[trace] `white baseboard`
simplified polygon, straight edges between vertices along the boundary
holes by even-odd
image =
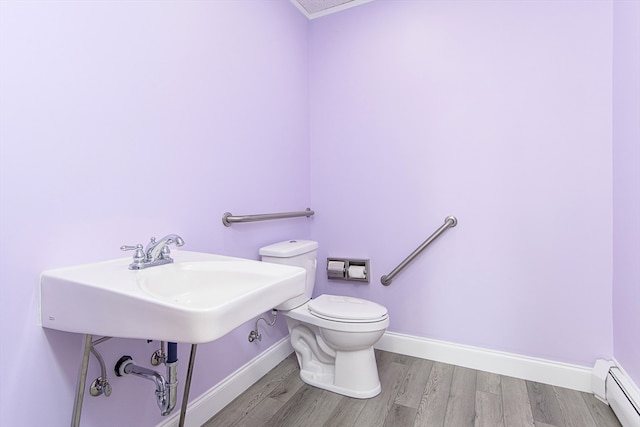
[[[386,332],[374,347],[382,350],[460,366],[577,390],[592,393],[590,368],[486,349],[390,332]],[[288,356],[293,351],[288,335],[264,352],[230,375],[221,382],[193,401],[188,406],[185,427],[199,427]],[[159,424],[155,427],[177,427],[179,420],[179,409],[177,406],[176,413]]]
[[[460,366],[499,374],[591,393],[591,368],[509,353],[412,336],[391,332],[386,332],[376,345],[378,349]]]
[[[215,386],[191,402],[188,406],[184,426],[189,427],[200,427],[208,420],[272,369],[294,351],[288,335],[227,377]],[[174,414],[160,423],[155,427],[177,427],[179,422],[180,407],[176,406]]]

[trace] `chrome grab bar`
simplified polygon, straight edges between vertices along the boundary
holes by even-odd
[[[430,236],[415,250],[387,275],[383,275],[380,280],[383,285],[388,286],[390,285],[394,277],[400,272],[412,261],[431,243],[444,232],[447,228],[456,226],[458,222],[455,216],[449,216],[445,219],[445,223]]]
[[[307,217],[313,216],[315,212],[307,207],[305,211],[289,212],[280,213],[260,214],[238,216],[234,216],[229,212],[224,212],[222,220],[223,224],[227,227],[231,226],[232,223],[237,223],[250,222],[298,217],[306,216]]]

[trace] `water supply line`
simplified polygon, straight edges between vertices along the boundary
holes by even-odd
[[[259,334],[258,324],[260,320],[264,321],[268,326],[273,327],[277,319],[277,310],[273,309],[271,313],[273,317],[271,321],[268,321],[262,317],[261,317],[256,320],[254,330],[251,331],[248,337],[248,342],[253,342],[257,339],[259,341],[261,341],[262,337],[260,333]]]
[[[151,357],[150,362],[152,366],[157,366],[167,361],[167,356],[165,350],[165,342],[161,340],[160,344],[160,348],[153,353]]]
[[[165,363],[166,369],[166,379],[162,375],[155,371],[135,364],[131,356],[122,356],[115,365],[115,372],[117,376],[134,375],[148,380],[154,382],[156,389],[155,391],[157,404],[163,416],[167,415],[175,408],[177,397],[177,387],[178,383],[177,376],[177,366],[178,362],[177,355],[177,344],[170,342],[168,345],[168,355]]]
[[[104,337],[92,342],[90,347],[90,351],[94,356],[99,363],[101,372],[101,376],[93,381],[90,387],[90,395],[95,397],[99,396],[103,394],[107,397],[111,395],[112,389],[107,377],[106,372],[106,367],[103,359],[99,352],[95,349],[94,346],[110,339],[112,337]]]
[[[90,334],[85,335],[83,355],[76,388],[76,392],[72,414],[71,427],[79,427],[82,410],[89,360],[89,356],[93,354],[99,362],[101,370],[101,376],[94,380],[90,388],[90,394],[95,397],[103,394],[108,397],[111,393],[111,388],[106,375],[106,370],[103,359],[98,351],[93,347],[111,338],[109,337],[104,337],[92,342],[93,336]]]

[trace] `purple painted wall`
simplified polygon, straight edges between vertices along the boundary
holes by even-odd
[[[320,266],[328,255],[371,258],[374,278],[368,286],[327,281],[320,273],[317,291],[363,296],[387,305],[392,315],[391,331],[590,366],[596,358],[615,356],[638,383],[637,349],[637,289],[638,222],[638,186],[638,123],[626,119],[640,110],[627,90],[639,90],[629,67],[639,67],[627,31],[638,32],[636,2],[597,1],[511,2],[379,0],[308,23],[288,1],[228,1],[206,2],[0,2],[0,322],[2,371],[0,375],[0,425],[66,425],[70,421],[82,336],[43,329],[37,324],[38,274],[44,269],[122,256],[118,246],[170,232],[181,233],[190,249],[256,258],[259,246],[291,237],[312,237],[320,241]],[[82,425],[154,425],[160,420],[149,382],[112,378],[113,396],[85,399]],[[195,398],[285,335],[283,324],[255,346],[247,343],[249,324],[219,341],[200,346],[191,398]],[[219,220],[225,210],[240,214],[301,209],[309,205],[318,212],[314,218],[223,227]],[[387,288],[378,279],[392,269],[452,213],[460,220]],[[115,339],[99,347],[109,367],[124,353],[145,362],[156,347],[140,341]],[[182,345],[180,378],[184,378],[188,348]],[[99,376],[97,363],[91,361],[89,379]]]
[[[0,183],[1,230],[0,249],[0,313],[1,335],[0,426],[57,426],[70,424],[82,336],[43,329],[38,324],[38,279],[43,269],[127,256],[118,250],[121,244],[145,243],[149,237],[175,232],[185,237],[185,249],[256,258],[259,246],[293,237],[309,238],[311,218],[224,227],[220,221],[225,210],[240,214],[297,210],[309,207],[307,20],[286,0],[274,2],[219,1],[205,2],[162,1],[92,2],[1,2]],[[111,397],[85,398],[82,426],[151,426],[161,421],[150,382],[109,375],[113,389]],[[263,332],[264,339],[258,344],[248,344],[249,324],[217,342],[199,346],[191,398],[196,398],[285,335],[287,330],[283,322],[277,330]],[[129,354],[144,365],[157,345],[133,340],[115,339],[99,346],[110,372],[120,355]],[[183,385],[189,350],[186,345],[180,347],[180,380]],[[99,375],[98,363],[90,361],[89,383]]]
[[[614,357],[632,378],[636,384],[640,386],[640,120],[640,2],[615,0],[614,4],[613,97],[613,298],[613,321]]]
[[[612,6],[609,1],[562,1],[546,2],[378,0],[310,23],[310,60],[312,204],[318,213],[311,233],[320,243],[320,263],[329,255],[371,258],[373,280],[368,286],[321,280],[316,292],[347,294],[369,298],[389,307],[392,331],[592,367],[596,357],[612,357],[611,279],[612,275],[612,156],[611,152]],[[443,222],[446,215],[456,215],[460,225],[448,231],[387,287],[380,286],[379,277],[389,272]]]

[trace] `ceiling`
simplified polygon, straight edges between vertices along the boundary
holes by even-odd
[[[373,0],[290,0],[307,18],[312,19],[330,14],[366,3]]]

